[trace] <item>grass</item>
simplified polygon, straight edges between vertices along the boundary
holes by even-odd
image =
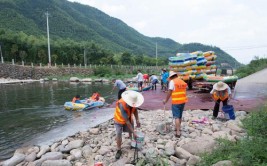
[[[267,166],[267,106],[263,106],[254,112],[249,114],[243,121],[243,125],[247,132],[247,136],[241,140],[234,142],[229,141],[224,139],[218,139],[218,147],[213,152],[204,154],[202,157],[202,160],[199,166],[208,166],[216,163],[223,160],[232,160],[233,165],[252,166]]]

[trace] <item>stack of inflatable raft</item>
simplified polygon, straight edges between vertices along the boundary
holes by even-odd
[[[204,52],[204,53],[200,51],[195,51],[197,52],[189,53],[179,53],[174,57],[170,57],[169,60],[169,64],[170,70],[177,72],[180,78],[184,80],[189,80],[190,76],[193,79],[203,79],[203,75],[209,74],[208,75],[217,73],[216,72],[216,68],[215,61],[217,57],[213,51]]]

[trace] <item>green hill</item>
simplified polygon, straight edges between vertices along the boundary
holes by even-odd
[[[95,8],[77,3],[70,2],[66,0],[0,0],[0,28],[5,36],[0,36],[0,44],[4,45],[5,53],[22,59],[20,55],[22,50],[26,52],[21,54],[27,55],[28,60],[33,60],[28,58],[34,51],[33,49],[29,50],[29,46],[36,46],[37,51],[39,54],[45,54],[46,50],[45,42],[46,34],[46,11],[49,11],[49,19],[51,42],[52,48],[52,52],[55,56],[54,59],[60,59],[63,55],[68,57],[68,61],[75,60],[82,61],[81,52],[79,49],[85,45],[84,43],[90,43],[95,45],[99,48],[116,53],[128,52],[134,55],[142,55],[155,56],[156,42],[158,46],[158,55],[164,57],[169,56],[173,56],[179,51],[214,50],[219,56],[218,62],[224,59],[229,59],[230,56],[216,47],[205,46],[200,44],[198,45],[193,44],[186,45],[182,45],[171,39],[156,37],[152,38],[143,35],[120,20],[112,17]],[[70,48],[76,46],[72,51],[65,52],[63,47],[68,47]],[[69,57],[70,52],[74,54],[78,54],[74,57]],[[43,59],[41,55],[38,57],[33,57],[36,59]],[[24,36],[24,42],[20,37]],[[77,50],[77,52],[73,53],[73,50]],[[64,59],[59,62],[67,61]],[[9,35],[6,34],[8,30]],[[95,48],[95,46],[89,48]],[[42,49],[40,52],[40,46]],[[16,33],[19,35],[14,35]]]

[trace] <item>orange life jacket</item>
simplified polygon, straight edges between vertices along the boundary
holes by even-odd
[[[98,101],[100,97],[100,94],[98,93],[93,93],[93,94],[90,98],[90,100],[94,101]]]
[[[172,100],[172,104],[182,104],[187,102],[188,100],[186,95],[186,91],[187,85],[184,81],[179,78],[175,78],[174,80],[173,78],[175,88],[174,89],[172,92],[172,96],[171,94]]]
[[[213,99],[216,101],[220,99],[222,101],[226,100],[229,96],[228,91],[228,89],[222,91],[218,91],[216,89],[213,93]]]
[[[77,100],[81,100],[80,99],[75,97],[72,99],[72,103],[76,103]]]
[[[121,113],[121,111],[119,105],[120,103],[123,107],[123,108],[126,112],[130,121],[132,121],[132,115],[136,110],[136,108],[134,107],[132,107],[132,111],[130,108],[123,99],[120,99],[116,104],[116,109],[114,115],[114,121],[120,124],[126,124],[126,122]]]

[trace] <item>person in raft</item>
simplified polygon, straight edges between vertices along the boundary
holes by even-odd
[[[81,103],[80,100],[80,95],[75,95],[77,96],[73,97],[72,102],[73,103]]]
[[[231,90],[229,86],[225,83],[221,81],[218,82],[213,85],[213,88],[210,93],[212,98],[214,99],[215,103],[213,111],[213,115],[212,119],[213,119],[217,118],[220,106],[220,103],[222,100],[223,106],[227,105],[228,100],[231,98]]]
[[[88,100],[87,98],[87,103],[98,101],[100,100],[100,94],[98,92],[94,92],[90,98]]]
[[[113,78],[112,82],[114,85],[113,90],[112,88],[111,95],[112,93],[116,87],[119,89],[118,96],[118,100],[122,99],[121,98],[121,94],[126,90],[126,86],[124,82],[122,80],[116,79],[118,80],[114,79]]]
[[[117,101],[115,110],[114,115],[114,124],[116,131],[117,152],[115,158],[118,159],[121,157],[122,153],[121,149],[122,139],[122,132],[128,132],[129,134],[129,138],[132,139],[132,136],[136,139],[137,136],[135,130],[134,132],[134,127],[133,116],[131,115],[134,115],[136,121],[137,127],[140,127],[140,123],[138,115],[138,112],[136,108],[142,105],[144,101],[144,98],[142,94],[138,92],[129,90],[122,93],[122,98],[118,101]]]
[[[185,104],[188,100],[186,95],[186,91],[187,85],[184,81],[179,78],[178,77],[177,73],[170,71],[169,76],[169,81],[170,79],[169,85],[169,89],[167,93],[166,98],[163,102],[164,106],[167,103],[170,97],[172,98],[172,111],[173,117],[175,120],[175,129],[176,131],[175,136],[179,138],[181,137],[181,133],[180,128],[181,127],[182,115],[184,108]]]

